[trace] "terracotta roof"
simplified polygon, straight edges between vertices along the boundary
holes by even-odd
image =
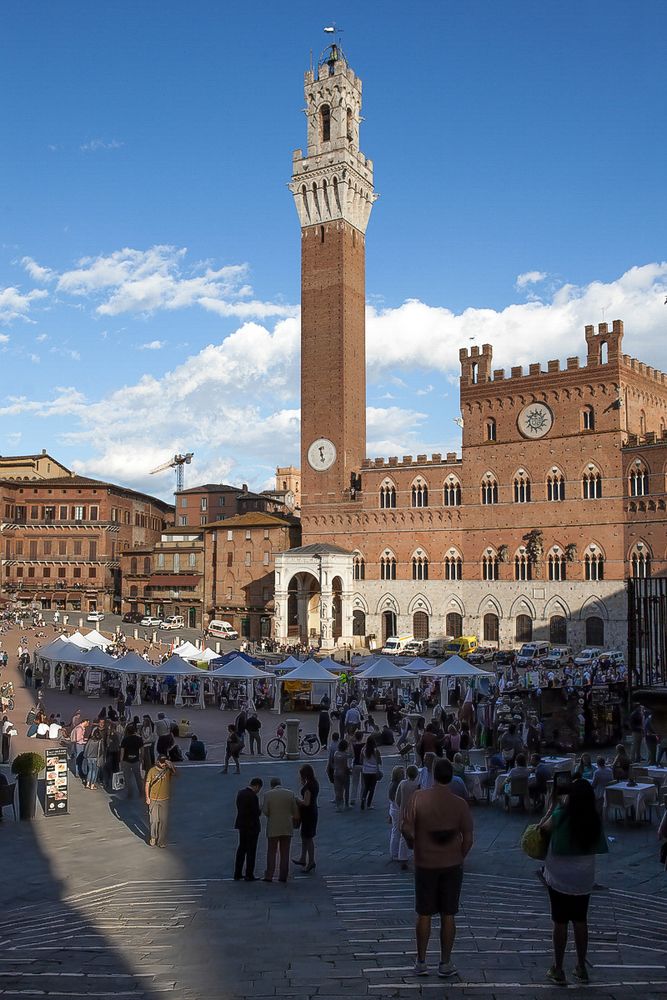
[[[209,523],[206,527],[213,527],[228,528],[241,527],[245,528],[266,526],[267,527],[284,527],[299,523],[298,519],[290,517],[259,512],[249,512],[244,514]]]
[[[34,460],[41,459],[49,459],[61,468],[68,469],[63,463],[56,459],[49,453],[45,451],[36,454],[18,455],[0,455],[0,463],[8,463],[16,461]]]
[[[29,489],[49,489],[53,487],[73,488],[94,487],[112,490],[159,506],[165,511],[173,511],[173,505],[151,495],[139,492],[124,486],[77,475],[27,481],[6,479],[0,478],[0,482],[17,487]]]
[[[217,492],[215,493],[225,492],[244,493],[242,487],[232,486],[225,484],[213,484],[209,483],[179,491],[177,495],[195,494],[203,492]]]
[[[287,551],[291,554],[297,553],[302,555],[337,554],[343,554],[350,555],[351,551],[334,544],[322,543],[312,543],[307,545],[293,548]]]

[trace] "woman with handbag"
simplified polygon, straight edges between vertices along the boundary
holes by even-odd
[[[350,787],[351,765],[353,758],[352,752],[346,739],[341,739],[333,758],[333,779],[335,799],[335,807],[338,812],[344,808],[349,808],[350,802]]]
[[[317,829],[319,784],[316,779],[312,765],[306,764],[301,767],[299,773],[303,784],[300,791],[300,796],[297,800],[300,815],[301,849],[301,857],[292,859],[293,863],[304,867],[304,871],[308,873],[316,867],[314,841]]]
[[[376,785],[382,777],[381,769],[382,759],[373,736],[368,736],[362,755],[362,787],[361,810],[373,808],[372,803]]]
[[[587,916],[590,896],[595,880],[595,856],[608,851],[592,787],[586,780],[580,778],[573,781],[568,794],[562,799],[554,798],[555,806],[539,824],[541,830],[550,835],[543,876],[549,893],[553,926],[554,963],[547,972],[547,977],[558,985],[567,985],[563,964],[567,943],[569,921],[573,924],[577,961],[573,976],[581,983],[589,982],[586,960],[588,943]]]

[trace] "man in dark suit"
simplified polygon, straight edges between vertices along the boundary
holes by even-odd
[[[247,787],[239,791],[236,798],[237,813],[235,827],[239,832],[239,842],[235,861],[234,880],[242,880],[244,861],[246,870],[245,881],[255,881],[254,870],[258,838],[261,831],[259,794],[263,784],[262,779],[258,778],[253,778]]]

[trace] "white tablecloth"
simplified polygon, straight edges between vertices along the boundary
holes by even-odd
[[[661,786],[664,785],[667,780],[667,768],[654,766],[650,766],[645,769],[648,771],[648,779],[654,782],[659,782]]]
[[[657,799],[657,792],[654,784],[644,783],[638,783],[632,787],[626,781],[614,783],[608,786],[606,793],[610,790],[622,791],[624,802],[626,808],[634,808],[636,817],[642,813],[646,806]],[[605,792],[605,806],[607,796]]]
[[[552,772],[559,771],[573,771],[575,764],[575,760],[569,757],[555,756],[542,757],[542,762],[551,768]]]
[[[485,790],[481,781],[488,779],[488,770],[470,770],[466,769],[464,780],[467,788],[470,793],[475,799],[480,800],[485,799]]]

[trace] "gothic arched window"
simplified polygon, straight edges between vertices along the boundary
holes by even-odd
[[[329,104],[322,104],[320,111],[321,139],[322,142],[326,142],[330,141],[331,135],[331,112]]]

